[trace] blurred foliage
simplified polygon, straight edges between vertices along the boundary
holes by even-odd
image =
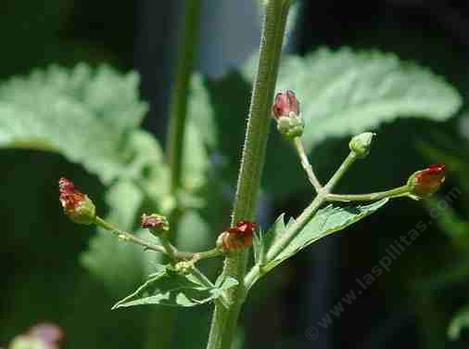
[[[445,252],[437,265],[414,282],[413,289],[416,298],[425,299],[428,308],[432,307],[436,309],[446,308],[450,311],[433,314],[432,333],[427,336],[437,343],[444,343],[446,333],[451,341],[461,341],[467,336],[463,336],[464,331],[469,329],[467,313],[467,307],[469,287],[469,260],[468,256],[469,248],[469,188],[467,184],[467,174],[469,170],[469,143],[462,127],[458,135],[450,139],[444,134],[438,132],[433,135],[433,143],[422,142],[419,147],[426,156],[434,161],[438,160],[446,163],[448,167],[450,176],[450,186],[447,193],[426,201],[426,206],[431,217],[436,220],[439,226],[446,236],[446,240],[441,247]],[[422,327],[426,328],[425,320],[422,316]],[[467,116],[458,121],[463,124]],[[447,294],[453,294],[449,298]]]
[[[112,68],[78,65],[70,70],[53,66],[23,78],[14,78],[3,83],[0,92],[0,138],[3,146],[61,151],[64,155],[9,148],[1,151],[0,193],[6,200],[0,212],[2,220],[2,242],[0,246],[2,295],[0,306],[0,343],[3,344],[38,320],[51,320],[63,326],[67,334],[69,348],[142,348],[149,314],[145,308],[110,312],[116,298],[140,283],[157,261],[148,261],[140,250],[125,246],[101,233],[91,235],[83,232],[88,229],[70,224],[60,213],[55,184],[58,177],[65,174],[75,179],[114,221],[130,228],[136,227],[136,212],[168,207],[174,203],[167,196],[167,173],[159,145],[147,132],[138,129],[146,105],[138,99],[136,74],[120,74]],[[322,104],[344,109],[344,114],[362,91],[379,92],[378,84],[389,76],[389,95],[407,102],[373,108],[364,123],[344,120],[339,131],[324,125],[311,131],[329,130],[331,137],[322,142],[312,134],[313,160],[322,175],[329,174],[347,152],[345,135],[385,122],[368,161],[357,165],[351,172],[350,182],[340,186],[344,190],[361,190],[365,174],[369,185],[377,189],[398,184],[407,173],[426,160],[417,156],[414,145],[437,128],[455,149],[436,154],[438,159],[448,162],[461,187],[467,193],[467,157],[453,138],[457,131],[454,122],[436,125],[429,120],[448,118],[461,102],[450,86],[428,71],[399,61],[395,56],[376,53],[357,53],[347,49],[336,52],[323,50],[305,57],[290,57],[284,66],[295,71],[293,80],[281,80],[282,86],[295,86],[304,102],[304,109],[315,118],[328,117],[336,112],[320,108]],[[8,0],[1,3],[0,37],[4,45],[0,77],[27,73],[33,67],[57,62],[70,67],[81,61],[96,63],[107,62],[120,67],[131,67],[134,4],[84,1],[42,1]],[[186,236],[188,241],[177,241],[189,248],[209,245],[216,238],[205,227],[220,231],[226,224],[241,146],[250,93],[249,79],[233,71],[221,81],[194,76],[190,110],[192,116],[188,146],[190,152],[185,181],[187,201],[192,208],[183,219],[180,236]],[[364,47],[377,46],[428,64],[449,76],[466,96],[469,90],[466,60],[462,54],[456,54],[445,35],[406,31],[391,34],[389,22],[381,21],[374,30],[349,30],[349,37],[342,36],[340,40]],[[467,212],[457,207],[440,216],[439,221],[448,238],[428,237],[422,251],[413,251],[408,259],[404,257],[386,293],[393,308],[398,308],[408,294],[402,291],[402,281],[440,270],[444,277],[456,255],[464,259],[466,250],[447,243],[465,234]],[[287,204],[293,210],[309,198],[301,169],[294,154],[274,132],[270,140],[264,188],[267,197],[275,197],[273,209],[278,210]],[[456,314],[467,302],[466,271],[454,268],[456,289],[452,281],[443,281],[445,292],[435,301],[417,294],[419,301],[412,304],[421,315],[424,336],[434,339],[434,348],[445,347],[445,335],[451,313]],[[421,211],[409,204],[400,209],[393,208],[374,223],[384,227],[379,241],[366,231],[357,239],[343,238],[344,245],[362,255],[375,252],[391,238],[394,230],[412,224]],[[283,280],[294,277],[294,266],[287,266],[277,277],[277,291],[261,287],[254,296],[257,304],[251,314],[257,326],[265,326],[265,311],[281,324],[279,313],[285,312],[293,320],[296,315],[278,305],[273,315],[270,300],[285,297],[281,292],[289,292]],[[175,339],[177,348],[200,348],[205,339],[209,319],[208,306],[193,312],[183,312],[176,321],[185,334]],[[325,100],[315,100],[317,86],[325,85],[320,73],[319,59],[330,55],[338,74]],[[269,333],[268,342],[295,343],[304,333],[294,333],[290,322]],[[449,333],[457,334],[466,322],[461,316],[455,318]],[[398,120],[392,125],[386,123],[391,117],[423,117],[428,120]],[[407,82],[409,75],[421,79],[416,93]],[[376,245],[372,252],[365,251],[365,241]],[[434,255],[443,244],[451,245],[449,249]],[[431,295],[441,291],[432,287],[425,293]],[[83,164],[87,172],[66,160]],[[281,79],[293,78],[285,69]],[[4,114],[13,122],[6,127]],[[457,203],[469,200],[466,193]],[[435,313],[444,319],[433,321]],[[288,331],[293,338],[281,338]],[[333,93],[340,93],[340,102]]]

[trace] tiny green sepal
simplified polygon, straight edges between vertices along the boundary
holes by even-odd
[[[297,115],[292,115],[290,116],[282,116],[277,119],[277,130],[287,139],[291,140],[297,137],[301,137],[303,133],[304,129],[304,122],[302,117]]]
[[[359,158],[363,158],[365,157],[369,154],[371,146],[372,141],[376,133],[370,132],[365,132],[355,136],[350,140],[349,145],[350,150]]]

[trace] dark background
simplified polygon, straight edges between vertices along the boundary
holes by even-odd
[[[467,348],[467,342],[447,343],[442,334],[453,312],[467,302],[467,294],[459,289],[448,291],[434,290],[431,301],[416,290],[415,283],[446,261],[448,257],[440,247],[446,243],[446,237],[434,225],[391,266],[391,271],[382,276],[336,319],[327,329],[317,328],[317,323],[344,294],[356,287],[356,279],[364,276],[383,256],[390,243],[413,227],[419,219],[429,219],[420,202],[396,201],[385,210],[348,230],[346,234],[335,235],[306,250],[255,289],[243,317],[248,348]],[[63,218],[58,204],[55,183],[60,171],[80,180],[81,185],[99,201],[104,191],[97,179],[57,155],[26,151],[0,150],[0,196],[3,200],[0,212],[0,345],[35,323],[44,320],[55,321],[66,329],[68,340],[67,348],[142,348],[144,310],[113,312],[108,310],[113,301],[99,283],[91,279],[77,262],[80,251],[85,249],[90,235]],[[137,1],[43,0],[0,0],[0,78],[4,79],[53,63],[69,66],[85,61],[95,64],[106,61],[121,70],[137,69],[142,77],[142,95],[152,106],[144,125],[163,140],[165,133],[168,92],[170,88],[182,1],[141,0]],[[321,46],[378,49],[397,53],[403,59],[415,61],[446,77],[466,97],[469,90],[469,3],[454,1],[389,0],[385,1],[304,1],[290,50],[302,54]],[[404,120],[383,127],[368,162],[352,172],[352,179],[342,190],[355,190],[366,179],[367,184],[376,188],[397,184],[403,173],[425,166],[429,162],[417,146],[438,131],[453,138],[458,126],[456,119],[444,125]],[[198,69],[215,76],[249,56],[258,39],[257,16],[252,14],[255,7],[247,1],[226,0],[224,5],[217,1],[205,2]],[[287,210],[292,213],[298,212],[306,200],[306,193],[293,193],[287,200],[268,202],[273,212]],[[205,332],[183,334],[187,341],[179,341],[178,348],[200,348],[206,336]],[[331,140],[320,146],[317,153],[325,154],[344,149],[345,140]],[[328,173],[338,164],[330,161],[319,165],[320,175]],[[318,339],[312,340],[313,326],[319,330]],[[201,312],[201,320],[208,321],[209,311]],[[458,185],[450,178],[446,190]],[[230,22],[223,23],[223,16],[231,16]]]

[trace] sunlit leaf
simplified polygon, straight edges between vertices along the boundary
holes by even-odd
[[[152,305],[156,304],[172,306],[191,307],[209,302],[220,296],[221,292],[236,285],[238,281],[228,278],[218,286],[208,287],[204,285],[196,278],[190,274],[184,275],[177,272],[168,267],[147,278],[149,279],[133,293],[116,304],[112,309],[141,305]]]

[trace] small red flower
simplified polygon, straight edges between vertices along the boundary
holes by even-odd
[[[74,221],[81,224],[93,224],[95,217],[95,207],[93,203],[87,195],[78,190],[72,181],[62,176],[59,181],[59,188],[60,196],[59,198],[65,213],[67,215]]]
[[[65,211],[72,211],[76,210],[79,205],[85,200],[86,195],[79,191],[76,187],[72,181],[64,177],[59,179],[59,184],[60,200],[62,205]]]
[[[300,104],[295,95],[293,91],[287,89],[287,91],[279,93],[276,95],[274,103],[272,107],[272,115],[277,119],[281,117],[289,117],[293,115],[298,116],[300,112]]]
[[[410,191],[412,194],[423,197],[431,195],[437,191],[445,180],[445,170],[446,166],[442,162],[437,164],[432,164],[426,169],[415,172],[409,179],[408,183]]]
[[[226,231],[221,234],[218,241],[220,247],[225,250],[232,250],[250,247],[252,244],[254,232],[256,230],[257,224],[254,222],[243,220],[238,222],[235,226],[230,228]]]
[[[167,218],[164,216],[156,214],[153,213],[153,214],[146,215],[148,214],[143,214],[141,218],[141,227],[148,229],[153,233],[157,235],[161,233],[166,232],[169,230],[169,224]]]

